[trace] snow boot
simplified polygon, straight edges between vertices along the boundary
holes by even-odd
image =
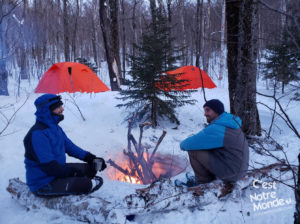
[[[190,187],[194,187],[200,185],[196,182],[195,175],[194,177],[191,173],[187,172],[185,176],[186,176],[187,182],[179,181],[181,180],[176,179],[174,183],[175,183],[175,186],[181,186]]]
[[[187,186],[186,183],[177,179],[174,181],[175,186],[178,187],[183,186]]]
[[[90,193],[94,192],[100,188],[103,184],[103,179],[100,177],[99,176],[95,176],[91,181],[92,181],[92,188],[90,192]]]
[[[235,183],[233,182],[224,182],[224,184],[221,190],[221,194],[217,197],[220,198],[222,198],[230,194],[230,192],[231,194],[235,186]]]

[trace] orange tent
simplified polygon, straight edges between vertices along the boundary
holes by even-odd
[[[64,92],[70,92],[68,93],[77,92],[86,92],[88,93],[93,92],[97,93],[98,92],[102,92],[110,90],[97,76],[88,66],[79,63],[71,62],[65,62],[61,63],[57,63],[51,66],[49,70],[44,73],[34,93],[49,93],[56,94]]]
[[[181,80],[188,80],[177,84],[176,83],[172,85],[171,84],[167,86],[166,91],[172,90],[176,90],[181,91],[189,89],[197,89],[201,87],[202,87],[202,82],[204,88],[210,88],[208,89],[215,88],[216,86],[214,82],[213,82],[206,72],[194,66],[184,66],[175,70],[166,72],[167,75],[173,75],[178,81]]]

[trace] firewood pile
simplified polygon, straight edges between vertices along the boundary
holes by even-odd
[[[172,173],[172,167],[169,167],[169,170],[163,175],[158,176],[154,174],[152,169],[156,158],[156,153],[160,144],[164,138],[167,132],[163,131],[154,148],[151,155],[147,148],[142,145],[142,142],[144,127],[152,125],[150,122],[146,122],[139,124],[140,133],[138,141],[134,138],[131,132],[135,115],[133,115],[131,119],[129,119],[127,138],[128,143],[127,150],[123,149],[123,153],[129,161],[129,168],[123,168],[110,159],[108,161],[109,164],[119,171],[125,175],[129,177],[130,181],[132,179],[138,180],[137,182],[141,183],[146,184],[152,183],[157,180],[164,177],[170,177],[170,173]],[[133,145],[135,152],[132,149],[132,145]]]

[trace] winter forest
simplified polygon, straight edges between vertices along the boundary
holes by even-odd
[[[205,223],[300,223],[300,119],[298,115],[300,110],[300,0],[0,0],[0,170],[1,223]],[[64,120],[59,124],[72,142],[106,161],[107,169],[98,174],[103,178],[104,184],[99,190],[87,195],[66,196],[54,198],[40,198],[31,193],[26,185],[23,138],[34,123],[36,109],[33,103],[42,93],[61,94],[64,107]],[[242,122],[240,126],[246,137],[249,147],[249,166],[246,174],[232,186],[219,179],[193,188],[176,185],[174,181],[188,179],[187,173],[193,173],[188,153],[180,148],[181,141],[208,127],[203,105],[211,99],[218,99],[223,102],[226,112],[239,117]],[[55,65],[64,62],[77,62],[87,67],[105,88],[99,91],[83,89],[67,90],[49,91],[55,79],[43,80]],[[183,68],[199,71],[199,85],[193,88],[185,83]],[[70,66],[66,77],[70,77],[76,70]],[[67,162],[79,162],[74,157],[67,157]],[[43,81],[45,90],[38,91]]]

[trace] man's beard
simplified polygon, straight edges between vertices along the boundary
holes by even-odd
[[[56,114],[52,112],[51,114],[53,114],[51,115],[58,118],[55,119],[57,123],[62,122],[60,121],[64,120],[64,115],[62,114]]]
[[[58,115],[59,117],[59,122],[63,120],[64,120],[64,115]]]

